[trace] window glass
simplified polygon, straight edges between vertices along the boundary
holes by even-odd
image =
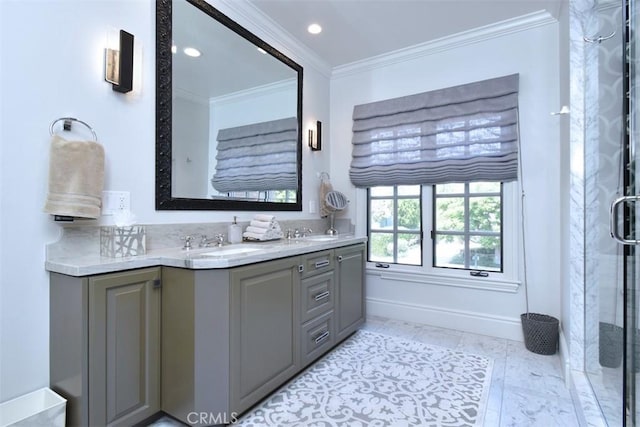
[[[502,183],[484,182],[473,182],[475,183],[438,185],[434,186],[433,267],[481,270],[502,271]]]
[[[374,262],[413,265],[422,265],[422,224],[421,185],[413,186],[373,187],[369,189],[368,217],[369,231],[369,261]]]

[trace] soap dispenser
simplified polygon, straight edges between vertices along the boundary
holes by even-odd
[[[228,226],[228,231],[227,235],[228,237],[228,241],[233,244],[234,243],[238,243],[242,242],[242,230],[241,226],[237,224],[237,218],[238,217],[234,216],[233,223]]]

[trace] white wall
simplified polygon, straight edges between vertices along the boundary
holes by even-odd
[[[531,311],[560,317],[561,270],[560,265],[560,138],[558,118],[549,114],[559,108],[558,23],[548,17],[540,17],[542,24],[523,30],[506,34],[497,30],[496,35],[436,48],[386,60],[382,58],[357,66],[346,67],[335,72],[331,82],[331,172],[335,187],[347,193],[352,201],[363,203],[348,178],[353,105],[360,104],[452,86],[515,73],[520,73],[520,94],[519,99],[523,166],[527,204],[527,261]],[[522,286],[517,293],[510,293],[380,279],[369,275],[367,279],[367,306],[371,314],[383,314],[406,320],[420,321],[441,326],[522,339],[519,315],[527,310]],[[357,230],[366,224],[366,207],[351,205],[357,212]]]
[[[171,183],[172,193],[175,197],[208,198],[210,184],[209,165],[209,125],[210,109],[207,101],[187,96],[183,97],[176,95],[173,99],[172,122],[172,178]]]
[[[45,245],[57,239],[61,228],[42,212],[47,190],[49,124],[58,117],[75,116],[93,126],[106,150],[105,189],[131,191],[131,207],[141,223],[175,223],[229,221],[237,213],[239,220],[249,219],[253,212],[155,212],[155,3],[150,0],[58,0],[53,1],[0,1],[0,59],[2,63],[0,79],[0,187],[2,191],[0,219],[0,401],[46,386],[49,380],[48,273],[44,270]],[[142,71],[141,90],[134,94],[123,95],[115,92],[103,79],[103,51],[109,30],[115,28],[130,31],[142,49]],[[329,98],[328,73],[316,70],[290,51],[282,49],[305,67],[304,94],[304,123],[328,119]],[[312,153],[305,149],[303,153],[304,163],[303,192],[305,212],[277,213],[282,218],[318,218],[307,213],[308,200],[317,193],[316,173],[328,167],[328,152]],[[273,34],[257,29],[256,34],[281,49],[281,43],[271,40]],[[244,18],[237,21],[251,29],[253,24]],[[226,13],[233,17],[233,12],[225,6]],[[109,218],[100,221],[109,224]]]

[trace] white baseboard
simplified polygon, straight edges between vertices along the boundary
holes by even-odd
[[[512,318],[468,311],[448,309],[439,307],[401,302],[376,298],[366,298],[366,304],[367,314],[440,327],[459,330],[474,333],[519,341],[523,341],[523,336],[520,318]]]

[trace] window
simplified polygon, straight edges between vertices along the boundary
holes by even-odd
[[[422,265],[422,229],[421,186],[417,185],[410,186],[395,186],[373,187],[368,190],[369,258],[371,262],[413,265]]]
[[[433,251],[433,267],[496,271],[502,272],[502,184],[493,182],[475,182],[473,183],[439,184],[434,186],[433,197],[433,229],[432,233]]]
[[[425,268],[444,272],[453,270],[479,270],[503,273],[503,184],[499,182],[472,182],[468,183],[440,184],[431,186],[381,186],[368,188],[368,211],[369,261],[384,265],[393,264],[413,266],[423,266],[423,259],[428,260]],[[431,244],[422,245],[422,223],[432,223]],[[424,203],[432,205],[423,210],[423,193],[427,194]]]

